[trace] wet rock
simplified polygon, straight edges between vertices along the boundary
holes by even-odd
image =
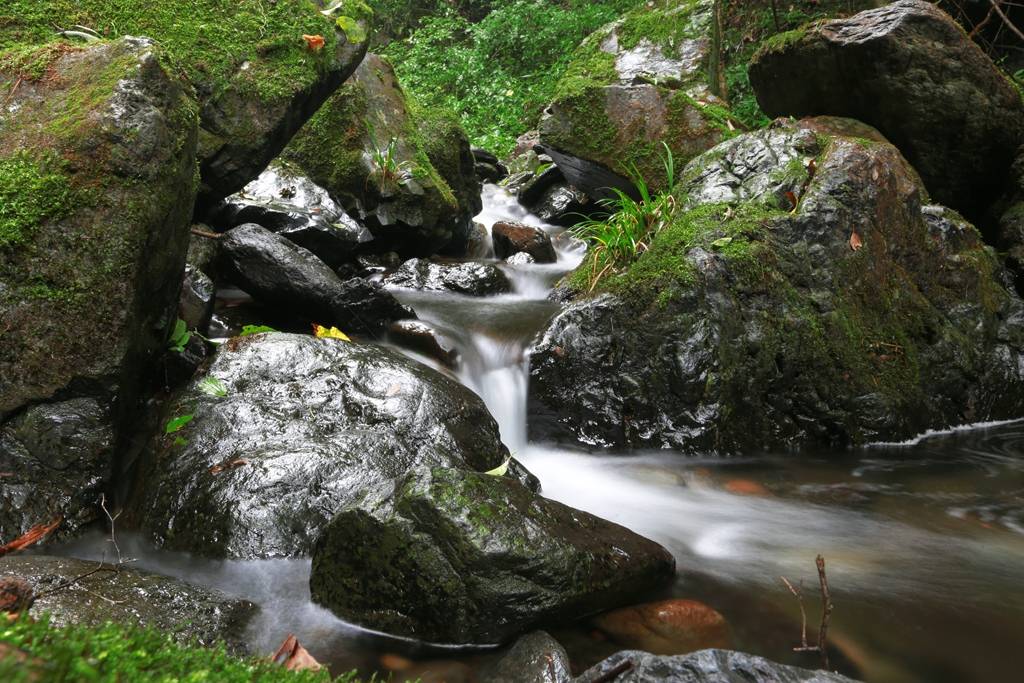
[[[540,122],[540,143],[562,171],[568,183],[596,199],[609,195],[609,188],[617,188],[632,194],[635,190],[630,179],[632,163],[651,187],[658,188],[666,186],[662,141],[672,150],[677,167],[729,136],[718,37],[720,33],[718,0],[665,2],[655,6],[643,5],[619,20],[595,32],[578,47],[555,96]],[[651,21],[662,23],[674,38],[661,44],[649,38]]]
[[[591,620],[594,625],[620,645],[632,649],[639,649],[653,654],[668,655],[684,654],[707,648],[727,648],[730,643],[729,627],[723,616],[715,610],[702,603],[693,600],[673,599],[618,609],[599,616]]]
[[[566,183],[558,183],[551,187],[539,196],[534,204],[529,207],[531,212],[544,222],[556,225],[571,226],[582,221],[583,217],[593,215],[598,211],[599,207],[586,193]]]
[[[514,266],[526,266],[536,263],[536,259],[530,254],[523,252],[518,252],[506,258],[505,263]]]
[[[484,259],[493,256],[493,246],[490,233],[486,226],[478,222],[474,222],[470,235],[467,240],[466,253],[467,258]]]
[[[385,277],[384,282],[386,286],[431,291],[449,291],[472,296],[484,296],[505,293],[511,291],[511,284],[505,274],[495,265],[488,263],[469,262],[457,263],[440,263],[424,259],[413,259],[406,262],[397,270]]]
[[[492,228],[492,237],[496,256],[503,259],[520,252],[529,254],[539,263],[553,263],[558,259],[549,235],[542,229],[518,223],[504,222],[496,222]]]
[[[313,181],[327,190],[350,214],[369,229],[374,237],[374,251],[396,251],[405,257],[432,255],[445,247],[457,253],[464,250],[473,218],[481,209],[480,188],[469,143],[458,123],[437,112],[414,112],[408,104],[390,63],[371,53],[354,74],[292,140],[283,157],[296,163]]]
[[[388,339],[405,348],[415,351],[435,360],[447,367],[452,368],[456,366],[459,355],[457,350],[450,340],[443,337],[431,324],[416,320],[404,320],[393,323],[388,330]]]
[[[557,184],[564,183],[565,178],[562,172],[556,165],[549,165],[520,187],[517,194],[520,203],[529,208],[539,203],[545,193]]]
[[[216,292],[215,286],[212,280],[198,268],[191,264],[186,264],[185,272],[179,299],[178,314],[180,318],[184,320],[189,330],[194,330],[205,335],[212,315]]]
[[[513,151],[513,156],[516,157],[531,151],[536,151],[540,143],[540,132],[536,130],[531,130],[519,136],[516,141],[516,145]]]
[[[385,632],[436,642],[461,643],[498,643],[538,624],[575,619],[626,601],[671,579],[675,563],[668,551],[624,528],[537,495],[512,478],[441,467],[422,466],[368,491],[358,504],[338,514],[323,531],[314,548],[310,586],[313,599],[345,619]]]
[[[472,149],[475,165],[475,171],[478,177],[481,182],[497,183],[508,176],[508,170],[498,159],[495,155],[485,150],[473,147]]]
[[[1024,304],[1006,285],[1005,273],[976,230],[951,210],[924,204],[918,179],[893,145],[823,133],[781,120],[767,129],[729,140],[686,165],[678,192],[682,210],[616,285],[616,296],[597,289],[593,298],[580,297],[553,320],[531,352],[530,423],[532,439],[573,439],[588,446],[667,447],[693,452],[731,452],[906,439],[930,428],[1017,416],[1024,407],[1016,388],[1024,384]]]
[[[0,496],[23,500],[23,512],[0,503],[5,536],[15,527],[64,515],[78,525],[94,517],[95,509],[83,507],[115,466],[109,444],[133,426],[140,396],[167,343],[180,287],[195,189],[196,118],[193,103],[165,68],[165,55],[148,39],[126,38],[50,53],[48,78],[28,80],[0,65],[0,88],[8,95],[0,111],[0,174],[6,184],[0,204],[21,208],[5,215],[0,235],[0,421],[4,431],[0,460],[17,463],[17,478],[0,480]]]
[[[209,226],[201,223],[192,225],[186,255],[186,263],[190,264],[210,278],[215,279],[217,275],[216,266],[219,254],[219,238],[213,236],[218,234]]]
[[[59,517],[63,520],[57,535],[72,533],[97,518],[99,497],[110,471],[115,437],[109,418],[109,406],[94,398],[80,398],[33,406],[0,427],[0,544],[11,541],[38,524],[48,524]]]
[[[235,654],[248,654],[244,639],[246,627],[259,608],[247,601],[230,598],[218,592],[190,585],[175,579],[123,566],[115,568],[110,562],[103,569],[72,583],[73,580],[97,569],[98,562],[40,555],[0,557],[0,577],[19,577],[31,584],[36,594],[67,584],[67,586],[36,599],[30,613],[37,617],[47,613],[53,626],[79,625],[100,626],[107,622],[148,627],[167,633],[182,643],[197,642],[206,647],[222,642]]]
[[[319,531],[337,514],[360,501],[377,483],[401,476],[420,464],[488,471],[509,457],[499,438],[498,428],[479,398],[468,389],[391,349],[300,335],[266,333],[232,340],[220,347],[207,375],[223,383],[223,397],[207,393],[200,377],[168,405],[166,419],[191,415],[192,419],[173,435],[156,435],[147,446],[135,496],[128,513],[132,523],[149,533],[159,546],[217,557],[266,557],[308,554]],[[536,481],[514,462],[511,474],[535,486]]]
[[[334,202],[326,191],[311,181],[292,165],[277,160],[239,192],[226,198],[207,215],[206,219],[224,231],[248,223],[255,223],[290,240],[312,252],[332,268],[353,260],[361,247],[372,240],[372,234],[357,223]]]
[[[631,667],[614,678],[617,683],[659,683],[669,680],[678,683],[853,683],[853,680],[839,674],[822,671],[815,671],[779,664],[750,654],[718,649],[707,649],[687,655],[669,656],[660,656],[638,651],[626,651],[617,653],[584,673],[576,679],[576,683],[593,683],[628,661]]]
[[[221,253],[229,276],[250,294],[265,303],[280,307],[292,314],[305,316],[312,322],[328,326],[336,326],[350,333],[380,334],[391,321],[415,316],[378,285],[359,278],[343,281],[324,263],[309,251],[282,237],[254,224],[247,224],[230,230],[221,241]]]
[[[1024,106],[1019,93],[1006,77],[950,17],[932,3],[921,0],[902,0],[846,18],[824,22],[776,37],[759,51],[751,63],[750,77],[762,109],[770,116],[832,114],[858,119],[877,127],[917,169],[935,200],[960,210],[976,221],[1001,190],[1018,146],[1024,141]]]
[[[570,683],[572,679],[569,657],[562,646],[548,634],[542,631],[537,631],[520,637],[512,647],[493,665],[481,672],[481,678],[492,683]]]

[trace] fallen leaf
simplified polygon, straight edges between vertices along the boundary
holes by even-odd
[[[327,328],[313,323],[313,330],[316,337],[321,338],[325,338],[338,339],[342,341],[350,342],[351,340],[348,336],[336,327]]]
[[[246,465],[248,461],[244,459],[235,459],[233,460],[221,463],[211,466],[208,470],[210,474],[214,475]]]
[[[381,666],[392,671],[403,671],[413,667],[413,661],[396,654],[386,653],[379,657],[379,662]]]
[[[35,598],[32,586],[25,580],[14,577],[0,578],[0,613],[16,615],[31,608]]]
[[[507,473],[508,469],[511,459],[511,454],[502,464],[495,468],[491,470],[485,472],[485,474],[492,476],[498,477],[502,477]]]
[[[857,232],[853,231],[850,238],[849,242],[850,246],[853,251],[858,251],[863,247],[863,243],[861,238]]]
[[[286,670],[295,671],[307,670],[318,671],[324,667],[304,648],[300,645],[297,639],[293,634],[289,634],[275,654],[270,658],[273,663],[283,666]]]
[[[790,202],[793,211],[795,211],[797,207],[798,203],[798,199],[796,195],[793,191],[787,191],[785,194],[786,199]]]
[[[20,551],[42,541],[50,534],[59,527],[63,520],[62,516],[58,516],[54,521],[48,524],[39,524],[29,529],[26,533],[3,546],[0,546],[0,557],[10,553]]]
[[[307,48],[315,52],[323,48],[325,44],[325,41],[323,37],[319,35],[307,35],[303,34],[303,40],[306,42]]]
[[[733,241],[733,237],[722,237],[711,242],[711,247],[714,249],[720,249],[728,245]]]

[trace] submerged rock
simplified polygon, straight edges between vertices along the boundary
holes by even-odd
[[[957,208],[976,221],[1000,193],[1017,148],[1024,140],[1024,101],[1009,79],[945,12],[925,0],[902,0],[846,18],[818,23],[773,38],[754,56],[749,76],[761,107],[769,116],[833,114],[858,119],[878,127],[917,169],[936,201]]]
[[[371,53],[353,75],[293,139],[283,157],[294,162],[372,232],[374,251],[396,251],[405,256],[430,256],[443,248],[464,250],[472,219],[481,209],[480,189],[468,140],[458,124],[437,113],[419,109],[407,99],[388,61]]]
[[[639,649],[653,654],[670,655],[684,654],[703,649],[728,647],[731,641],[728,624],[721,614],[705,604],[693,600],[672,599],[617,609],[594,618],[592,623],[621,646],[633,649]]]
[[[537,263],[554,263],[558,258],[549,235],[542,229],[518,223],[504,222],[499,221],[492,226],[492,234],[495,254],[499,258],[504,259],[519,253],[525,253],[531,256]]]
[[[496,643],[544,622],[573,620],[627,601],[672,579],[676,562],[664,548],[622,527],[539,496],[512,478],[441,467],[422,466],[366,492],[359,503],[338,514],[324,529],[314,548],[310,585],[312,598],[345,619],[393,634],[446,643]]]
[[[378,483],[400,477],[421,464],[486,471],[498,466],[508,457],[494,421],[479,398],[467,388],[393,350],[309,336],[271,333],[234,339],[221,346],[209,369],[209,380],[197,379],[169,405],[166,420],[186,419],[179,430],[156,436],[148,444],[130,517],[162,547],[217,557],[249,558],[308,554],[319,531],[339,512],[359,503]],[[511,474],[535,485],[536,481],[513,461]]]
[[[269,304],[280,307],[289,313],[307,317],[311,323],[338,327],[349,332],[379,335],[391,321],[415,316],[377,284],[357,277],[343,281],[323,262],[310,252],[294,243],[255,224],[247,224],[230,230],[221,241],[221,254],[230,277],[254,297]]]
[[[0,557],[0,578],[17,577],[27,581],[37,595],[63,585],[63,587],[36,599],[29,614],[35,616],[48,614],[52,625],[59,627],[70,625],[100,626],[108,622],[152,628],[168,634],[181,643],[197,642],[205,647],[223,643],[235,654],[249,654],[245,641],[245,629],[260,608],[248,601],[230,598],[216,591],[193,586],[173,578],[108,563],[101,568],[97,562],[41,555]]]
[[[780,121],[767,129],[735,138],[694,160],[684,170],[678,197],[685,204],[628,271],[600,282],[595,298],[579,298],[556,317],[532,350],[529,413],[533,438],[574,439],[584,444],[731,452],[905,439],[930,428],[1020,416],[1024,404],[1024,303],[1005,286],[1006,275],[975,229],[950,210],[926,205],[916,176],[891,144],[822,133],[821,121],[809,127]],[[593,270],[588,260],[575,276],[582,279]]]
[[[491,683],[571,683],[572,677],[570,660],[565,650],[558,641],[545,632],[537,631],[519,638],[511,648],[495,663],[483,671],[480,678]]]
[[[327,191],[311,181],[292,165],[277,160],[238,193],[229,196],[206,216],[206,220],[224,231],[248,223],[255,223],[292,241],[310,251],[332,268],[336,268],[355,259],[361,247],[372,240],[372,234],[357,223],[331,199]]]
[[[384,278],[384,284],[389,287],[407,288],[430,291],[447,291],[474,296],[485,296],[511,292],[512,286],[506,275],[495,264],[474,262],[452,263],[440,263],[424,259],[412,259],[407,261],[398,269]]]
[[[0,489],[27,502],[24,513],[0,501],[5,536],[16,531],[9,526],[17,519],[34,525],[36,512],[50,519],[60,513],[80,525],[96,514],[92,493],[114,467],[109,443],[134,421],[140,393],[167,341],[181,281],[195,189],[195,151],[197,128],[195,105],[164,68],[164,54],[148,39],[125,38],[109,42],[41,49],[32,54],[49,68],[43,80],[21,72],[18,63],[0,57],[0,90],[6,93],[0,116],[0,277],[0,423],[14,419],[4,430],[0,461],[18,463],[18,485],[0,478]],[[60,482],[59,467],[69,466],[68,482]]]
[[[664,187],[667,181],[662,161],[664,141],[674,156],[677,167],[729,136],[720,51],[719,0],[661,0],[643,5],[588,37],[577,49],[555,96],[540,122],[540,141],[571,185],[596,198],[607,196],[609,187],[634,192],[630,178],[634,167],[652,188]]]
[[[590,683],[600,680],[606,680],[606,675],[627,661],[631,666],[613,679],[618,683],[661,683],[666,680],[675,683],[854,683],[853,680],[839,674],[823,671],[815,671],[779,664],[760,657],[739,652],[716,649],[707,649],[687,655],[673,656],[659,656],[640,651],[624,651],[616,654],[588,670],[576,679],[576,683]]]

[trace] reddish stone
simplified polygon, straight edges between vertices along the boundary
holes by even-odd
[[[728,648],[730,644],[729,628],[725,619],[719,612],[700,602],[682,599],[671,599],[615,610],[596,617],[593,621],[595,625],[616,642],[627,648],[638,649],[658,655],[670,655],[683,654],[707,648]]]

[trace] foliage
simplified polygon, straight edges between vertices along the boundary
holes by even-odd
[[[265,325],[244,325],[238,336],[243,337],[269,332],[273,332],[277,331],[276,329]]]
[[[675,186],[676,176],[673,154],[667,144],[662,143],[665,151],[662,158],[667,184],[666,191],[652,195],[647,183],[635,166],[631,167],[630,176],[634,185],[636,198],[618,188],[610,189],[615,195],[599,202],[607,211],[606,215],[580,221],[572,230],[575,236],[590,243],[589,260],[589,289],[593,289],[605,274],[627,266],[649,248],[650,241],[659,230],[672,219],[676,205],[672,192]]]
[[[180,416],[170,419],[165,426],[165,434],[170,435],[178,432],[194,419],[194,415],[190,414]]]
[[[325,328],[325,327],[318,325],[313,325],[314,335],[319,338],[323,338],[336,339],[342,341],[350,342],[351,340],[348,336],[336,327]]]
[[[0,657],[0,680],[11,683],[38,681],[42,683],[77,683],[83,681],[113,683],[130,681],[134,683],[163,682],[195,683],[216,681],[220,683],[266,683],[286,681],[290,683],[329,683],[332,679],[326,671],[288,671],[266,660],[236,658],[227,653],[223,646],[207,648],[194,644],[185,645],[176,642],[168,635],[155,630],[109,624],[98,627],[74,626],[53,628],[46,618],[36,621],[24,616],[13,623],[0,627],[0,653],[9,647],[28,656],[24,663],[17,654]],[[334,679],[335,683],[359,683],[354,671]]]
[[[637,0],[567,1],[555,3],[539,0],[495,0],[489,3],[454,3],[465,8],[472,5],[473,12],[441,7],[425,15],[405,40],[393,42],[385,50],[403,84],[424,107],[448,109],[458,114],[472,141],[501,155],[509,154],[518,134],[534,126],[543,107],[551,100],[557,84],[568,65],[573,48],[593,30],[617,18],[621,12],[637,4]],[[378,7],[376,16],[381,17],[383,9]]]
[[[228,392],[227,387],[223,381],[214,377],[205,377],[198,385],[199,391],[211,397],[222,398],[227,396]]]
[[[21,151],[6,159],[0,159],[0,248],[22,243],[29,238],[35,227],[46,220],[60,218],[68,214],[72,209],[75,198],[68,179],[61,171],[62,163],[58,160],[49,156],[39,160],[32,158],[28,151]]]
[[[179,318],[176,322],[172,330],[168,340],[168,346],[169,350],[180,353],[183,352],[191,338],[191,334],[187,328],[186,322]]]
[[[399,185],[404,185],[417,194],[423,191],[412,181],[417,169],[414,163],[407,160],[399,162],[397,152],[398,139],[394,135],[384,147],[380,146],[372,127],[368,125],[368,131],[370,142],[369,160],[372,168],[371,175],[375,178],[382,193],[386,195],[397,191]]]

